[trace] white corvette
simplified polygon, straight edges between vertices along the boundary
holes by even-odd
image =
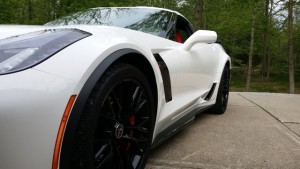
[[[14,26],[6,25],[0,26],[0,169],[109,169],[137,169],[144,168],[149,150],[154,147],[173,134],[190,121],[199,113],[207,109],[213,112],[221,114],[225,112],[228,99],[230,71],[231,66],[230,59],[220,44],[216,43],[217,35],[214,31],[194,31],[190,23],[178,12],[159,8],[143,7],[120,8],[95,8],[59,19],[42,26]]]

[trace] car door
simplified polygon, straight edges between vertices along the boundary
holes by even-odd
[[[170,72],[171,76],[171,85],[172,101],[166,103],[164,113],[164,117],[168,117],[171,121],[175,121],[186,115],[194,108],[199,105],[199,102],[208,92],[212,86],[213,82],[213,74],[214,74],[217,62],[217,54],[215,49],[214,44],[199,43],[195,45],[188,51],[187,51],[180,47],[184,44],[182,44],[177,47],[170,50],[166,51],[160,53],[161,58],[163,59]],[[188,39],[193,33],[193,31],[188,21],[186,21],[182,16],[178,16],[175,32],[179,32],[181,35],[181,43]],[[175,36],[175,42],[177,39],[176,34]]]

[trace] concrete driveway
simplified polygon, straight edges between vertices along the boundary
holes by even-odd
[[[158,147],[151,152],[146,169],[195,169],[206,168],[210,169],[231,168],[247,168],[251,169],[255,168],[284,169],[300,169],[300,95],[260,93],[242,93],[230,93],[229,104],[226,113],[222,115],[202,114],[197,117],[191,124]]]

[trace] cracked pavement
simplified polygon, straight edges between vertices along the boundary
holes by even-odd
[[[152,151],[147,162],[146,169],[199,169],[206,168],[210,169],[237,168],[249,168],[296,169],[300,169],[300,95],[264,93],[255,93],[231,92],[227,109],[224,115],[202,114],[198,115],[192,123],[188,126]]]

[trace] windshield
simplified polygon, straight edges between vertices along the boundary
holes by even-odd
[[[166,34],[169,24],[172,14],[173,13],[158,9],[136,8],[94,8],[83,12],[79,12],[53,21],[46,24],[47,26],[66,25],[78,25],[82,24],[89,25],[101,25],[121,27],[139,31],[156,35],[160,36],[164,36]]]

